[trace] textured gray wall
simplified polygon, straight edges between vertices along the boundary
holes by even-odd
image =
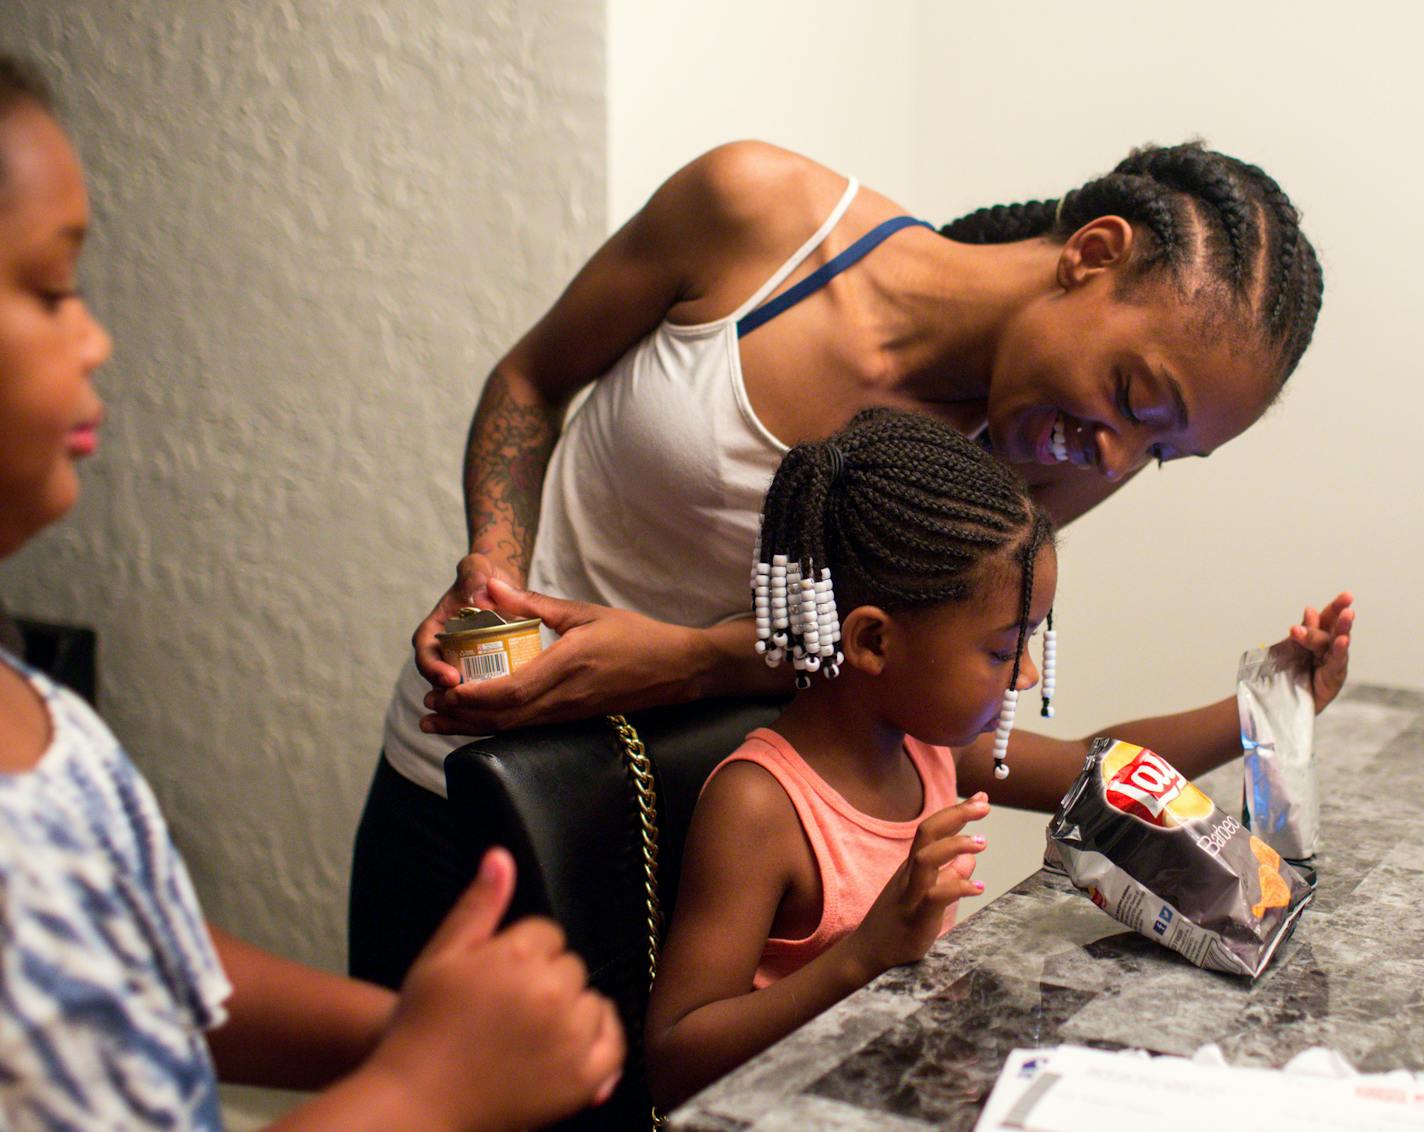
[[[463,539],[457,471],[465,426],[488,366],[537,315],[603,235],[605,206],[604,13],[602,0],[404,0],[381,3],[299,0],[254,4],[144,0],[2,0],[0,46],[35,56],[50,70],[87,168],[96,222],[82,277],[118,348],[99,382],[111,410],[99,456],[83,470],[84,497],[73,515],[0,570],[0,587],[16,611],[94,623],[101,630],[102,710],[156,788],[212,919],[291,956],[341,967],[351,836],[378,747],[381,712],[411,630],[446,583]]]

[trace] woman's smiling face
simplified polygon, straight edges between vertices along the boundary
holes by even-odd
[[[1012,464],[1071,465],[1117,481],[1149,462],[1207,455],[1258,420],[1276,393],[1275,366],[1250,327],[1228,317],[1207,291],[1188,298],[1168,279],[1144,277],[1124,297],[1120,284],[1124,260],[1100,268],[1073,258],[1070,245],[1059,268],[1059,286],[1023,307],[1007,324],[996,354],[988,401],[989,432],[997,454]]]
[[[70,509],[79,494],[75,461],[93,452],[103,408],[89,375],[110,356],[110,340],[77,293],[77,263],[88,219],[88,208],[79,163],[71,145],[54,119],[39,106],[22,101],[0,116],[0,554],[7,554]]]

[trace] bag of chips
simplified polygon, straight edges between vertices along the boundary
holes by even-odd
[[[1096,739],[1082,772],[1062,801],[1048,827],[1048,837],[1071,881],[1105,911],[1129,927],[1179,953],[1199,966],[1256,978],[1288,936],[1313,894],[1307,882],[1266,843],[1251,835],[1237,818],[1226,814],[1156,753],[1121,740]]]
[[[1308,653],[1288,640],[1269,648],[1250,650],[1242,656],[1238,671],[1237,696],[1243,751],[1243,814],[1247,827],[1284,857],[1293,861],[1305,861],[1317,852],[1320,820],[1318,786],[1313,744],[1315,714]]]

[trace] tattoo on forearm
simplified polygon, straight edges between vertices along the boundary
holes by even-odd
[[[547,464],[559,432],[562,408],[540,401],[520,400],[498,369],[490,375],[471,426],[466,452],[464,482],[471,547],[482,541],[488,549],[502,552],[511,565],[526,577],[538,522],[542,487]]]

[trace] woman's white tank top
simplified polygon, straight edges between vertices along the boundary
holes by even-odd
[[[751,407],[741,371],[737,322],[762,304],[829,235],[854,199],[859,183],[852,177],[837,205],[818,230],[743,304],[723,318],[694,326],[664,321],[601,376],[567,422],[547,469],[528,586],[538,592],[636,611],[670,623],[704,628],[749,613],[748,577],[764,493],[787,447],[765,428]],[[429,687],[409,658],[399,678],[385,721],[384,751],[394,768],[416,783],[444,796],[443,758],[469,739],[425,734],[418,729]]]

